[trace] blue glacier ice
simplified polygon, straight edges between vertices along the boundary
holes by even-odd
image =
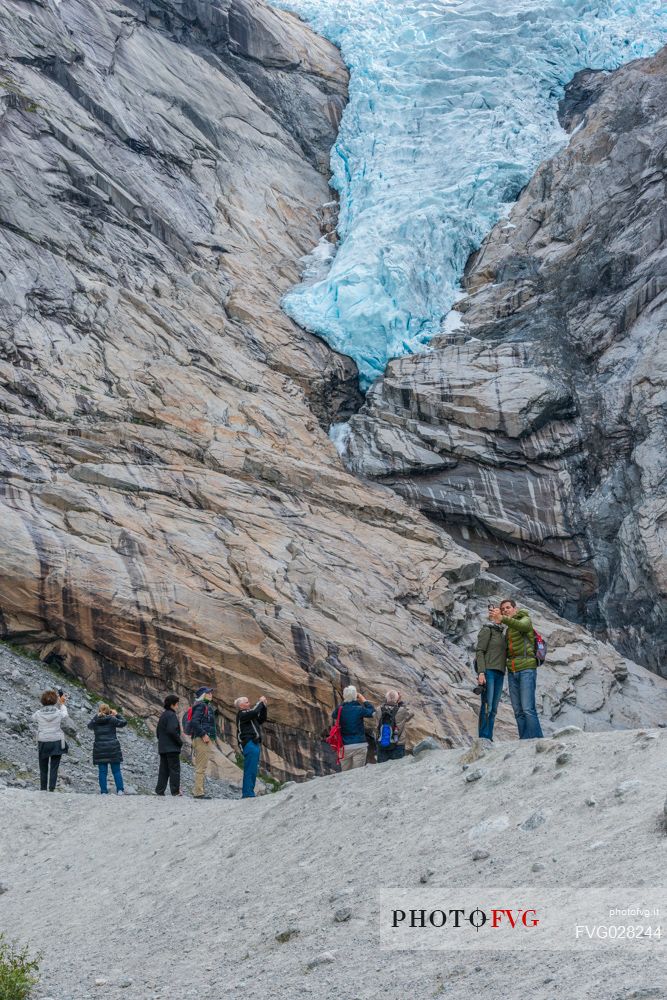
[[[331,157],[332,185],[340,195],[339,245],[334,258],[322,246],[309,262],[303,282],[285,297],[284,308],[298,322],[356,360],[365,385],[381,374],[389,358],[423,349],[460,293],[460,280],[466,260],[529,179],[539,162],[567,141],[555,114],[566,83],[580,68],[612,69],[633,58],[654,54],[667,40],[667,0],[349,0],[273,0],[274,4],[297,14],[339,47],[350,70],[350,98]]]

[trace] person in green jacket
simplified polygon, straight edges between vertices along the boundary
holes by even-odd
[[[476,667],[478,674],[478,683],[482,688],[478,733],[480,738],[492,741],[494,724],[498,705],[502,692],[506,663],[506,649],[505,628],[500,624],[490,621],[479,630],[476,648]],[[489,605],[489,618],[491,611],[496,607]]]
[[[538,662],[535,655],[535,633],[528,611],[518,608],[514,599],[504,599],[498,609],[493,609],[489,616],[492,621],[506,626],[506,662],[508,674],[508,687],[511,701],[517,724],[520,739],[540,738],[543,736],[535,703],[536,679]]]

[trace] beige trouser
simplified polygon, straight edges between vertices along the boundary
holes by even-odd
[[[341,762],[341,770],[346,771],[355,768],[365,766],[367,757],[367,743],[362,745],[349,745],[344,747],[344,756]]]
[[[212,742],[206,742],[201,738],[194,738],[192,742],[194,770],[195,768],[194,796],[203,796],[205,793],[205,777],[212,747]]]

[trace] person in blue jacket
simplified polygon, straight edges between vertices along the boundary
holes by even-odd
[[[368,747],[363,719],[372,717],[375,711],[374,706],[361,695],[354,686],[350,685],[344,689],[342,706],[337,706],[332,713],[332,720],[336,721],[340,709],[340,725],[344,748],[344,755],[341,761],[341,770],[345,771],[366,765]]]

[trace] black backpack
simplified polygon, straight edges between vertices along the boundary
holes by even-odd
[[[396,728],[396,716],[399,705],[383,705],[381,711],[380,720],[378,730],[378,745],[385,748],[390,746],[394,743],[398,743],[398,734]]]

